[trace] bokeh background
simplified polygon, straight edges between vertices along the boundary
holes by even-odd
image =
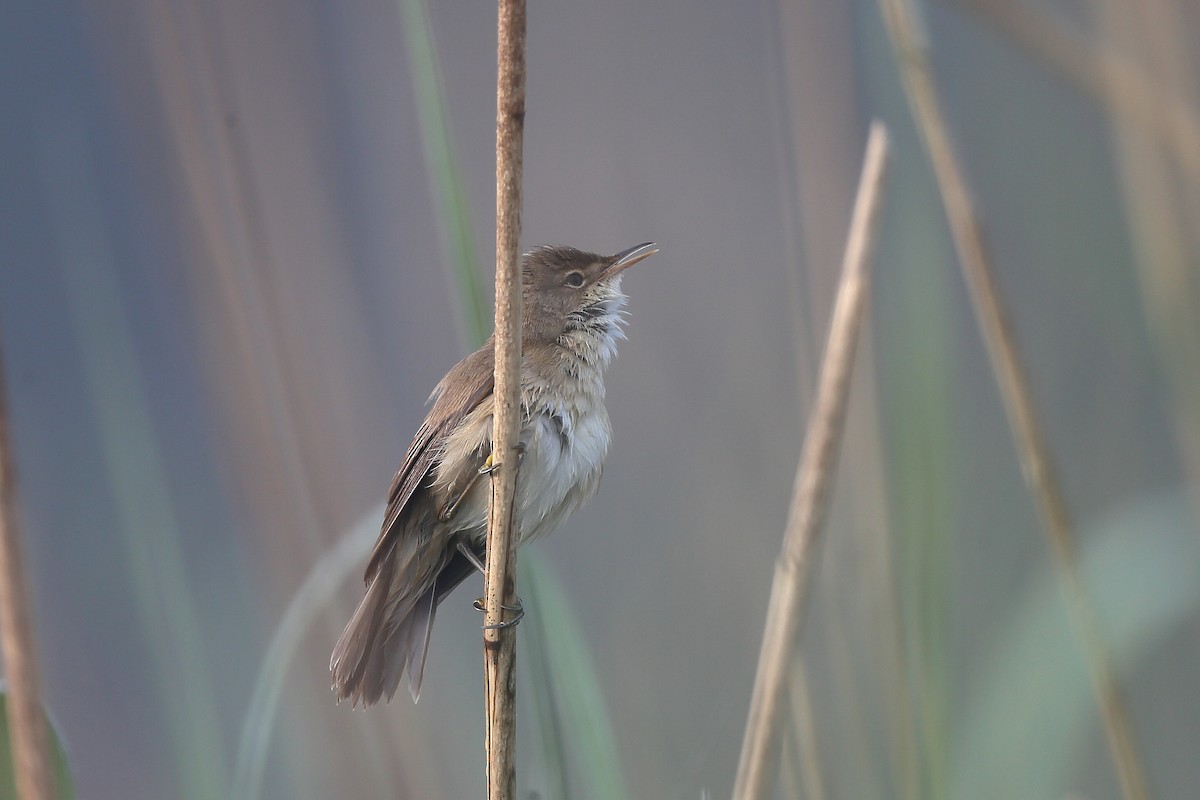
[[[382,497],[437,380],[479,338],[478,307],[491,301],[494,205],[495,5],[459,2],[6,1],[0,11],[0,320],[20,502],[48,702],[82,798],[474,797],[482,792],[482,682],[475,578],[440,610],[422,697],[360,712],[335,705],[328,689],[327,654],[362,591],[358,575],[381,514]],[[522,555],[529,620],[521,626],[519,783],[526,797],[698,799],[726,795],[732,784],[768,592],[835,285],[868,120],[882,118],[895,142],[869,325],[853,381],[847,437],[790,701],[778,795],[811,798],[1118,798],[1081,651],[1069,626],[945,227],[943,212],[875,3],[676,2],[530,5],[523,240],[611,252],[651,239],[662,251],[626,277],[632,321],[608,383],[615,439],[600,495],[556,534]],[[1140,752],[1156,797],[1192,797],[1200,791],[1200,123],[1200,7],[1189,0],[944,0],[918,4],[934,68],[1080,539],[1081,558],[1124,687]],[[268,659],[271,641],[294,642]]]

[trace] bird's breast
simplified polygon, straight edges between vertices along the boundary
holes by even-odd
[[[518,507],[521,517],[522,542],[549,532],[594,494],[598,487],[611,435],[609,420],[602,401],[596,400],[583,406],[556,399],[543,398],[541,402],[533,406],[521,436],[527,447],[518,476]]]
[[[549,533],[597,491],[612,432],[602,398],[560,393],[547,386],[541,391],[526,388],[522,401],[524,418],[519,437],[525,448],[519,467],[516,498],[521,542]],[[463,485],[462,472],[477,470],[478,455],[491,450],[492,418],[490,407],[481,407],[470,413],[447,439],[433,485],[439,503],[445,503],[452,485]],[[490,489],[488,480],[474,481],[448,528],[483,537]]]

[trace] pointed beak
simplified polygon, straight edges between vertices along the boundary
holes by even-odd
[[[647,242],[620,252],[613,256],[613,262],[602,274],[601,279],[610,279],[631,266],[658,252],[658,248],[654,242]]]

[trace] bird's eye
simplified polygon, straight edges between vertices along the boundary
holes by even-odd
[[[578,271],[572,271],[565,276],[564,283],[567,287],[575,288],[579,288],[583,286],[585,281],[583,274]]]

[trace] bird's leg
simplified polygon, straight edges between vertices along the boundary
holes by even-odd
[[[468,480],[461,490],[452,494],[447,501],[438,512],[438,521],[444,523],[448,522],[453,518],[462,502],[473,487],[479,476],[477,472]]]
[[[449,522],[456,514],[458,509],[478,480],[481,475],[488,474],[490,461],[490,455],[482,468],[474,472],[468,472],[465,477],[460,477],[456,483],[451,485],[445,504],[438,510],[438,521],[444,523]]]
[[[486,577],[486,566],[467,542],[460,540],[455,547],[475,566],[478,571]],[[500,627],[508,627],[517,623],[524,615],[523,603],[518,596],[516,606],[501,605],[502,610],[518,613],[517,617],[512,620],[493,626],[483,626],[488,629],[494,629]],[[481,597],[474,600],[472,604],[475,609],[481,612],[486,612],[485,598]]]
[[[486,566],[476,553],[465,540],[459,539],[456,546],[460,553],[465,556],[476,569],[486,577]]]
[[[494,630],[507,628],[517,624],[526,616],[522,601],[518,596],[515,606],[501,605],[502,610],[512,612],[517,615],[512,619],[489,625],[484,625],[483,629]],[[460,540],[457,545],[459,550],[486,578],[487,572],[485,566],[466,542]],[[491,475],[499,466],[499,462],[494,461],[490,453],[484,464],[479,470],[478,475]],[[515,446],[518,457],[517,465],[518,469],[523,461],[527,451],[527,444],[519,440]],[[485,599],[481,597],[473,601],[473,607],[482,612],[486,611]]]

